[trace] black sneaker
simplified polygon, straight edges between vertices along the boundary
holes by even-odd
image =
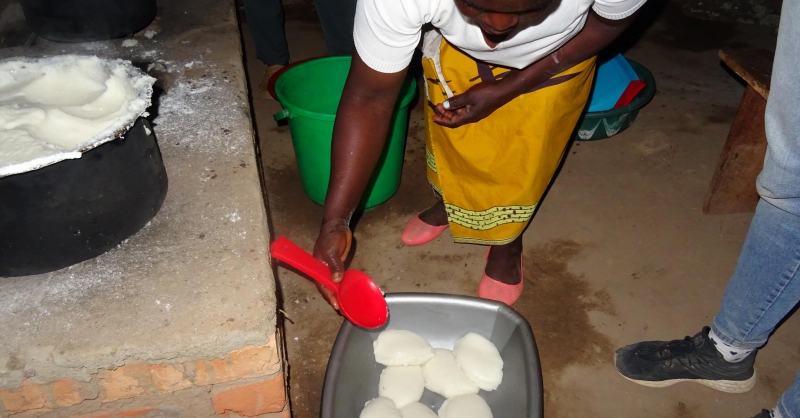
[[[618,349],[615,356],[615,364],[618,371],[622,376],[636,383],[650,387],[665,387],[684,381],[696,382],[721,391],[732,393],[741,393],[749,390],[755,385],[756,377],[754,363],[757,350],[740,362],[734,363],[727,362],[713,345],[708,336],[709,327],[704,327],[702,331],[693,337],[687,337],[682,340],[641,342]]]
[[[752,418],[771,418],[773,417],[770,411],[769,411],[765,409],[760,413]]]

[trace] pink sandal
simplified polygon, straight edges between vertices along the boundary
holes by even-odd
[[[430,225],[421,220],[418,215],[408,221],[401,236],[401,240],[405,245],[412,246],[418,246],[430,242],[441,234],[450,225],[436,226]]]
[[[524,284],[524,280],[522,276],[522,258],[521,256],[520,265],[520,283],[513,285],[505,284],[491,278],[484,272],[478,288],[478,296],[482,298],[502,302],[510,306],[518,300],[523,292]],[[487,260],[489,254],[487,251]]]

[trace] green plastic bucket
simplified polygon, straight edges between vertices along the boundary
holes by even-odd
[[[300,173],[305,192],[315,203],[324,204],[330,176],[332,135],[336,113],[351,64],[351,57],[329,57],[304,62],[288,70],[277,79],[275,86],[277,97],[284,110],[274,116],[276,121],[288,119],[289,126]],[[408,120],[409,107],[416,93],[416,82],[409,77],[403,85],[391,123],[384,150],[362,199],[361,208],[370,209],[388,200],[399,188]]]

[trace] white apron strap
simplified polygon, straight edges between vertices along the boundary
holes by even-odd
[[[443,37],[438,30],[429,30],[424,35],[422,48],[423,56],[432,60],[441,86],[442,86],[448,98],[452,98],[454,95],[452,91],[449,87],[444,76],[443,76],[440,58],[440,49]],[[426,87],[426,96],[427,94],[427,83],[425,83]],[[427,99],[430,99],[429,94]]]

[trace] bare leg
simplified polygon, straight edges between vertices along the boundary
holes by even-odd
[[[513,285],[520,283],[521,279],[521,256],[523,247],[522,242],[522,234],[516,239],[507,245],[492,246],[490,251],[485,270],[485,273],[491,278],[502,283]]]
[[[485,272],[491,278],[502,283],[513,285],[520,283],[521,273],[522,235],[509,244],[497,246],[492,246],[486,265]],[[443,201],[440,196],[433,205],[419,214],[420,219],[428,225],[439,226],[448,225],[447,215]]]
[[[424,222],[429,225],[438,226],[443,226],[448,224],[446,209],[442,199],[438,196],[437,201],[430,207],[424,211],[419,214],[420,219]]]

